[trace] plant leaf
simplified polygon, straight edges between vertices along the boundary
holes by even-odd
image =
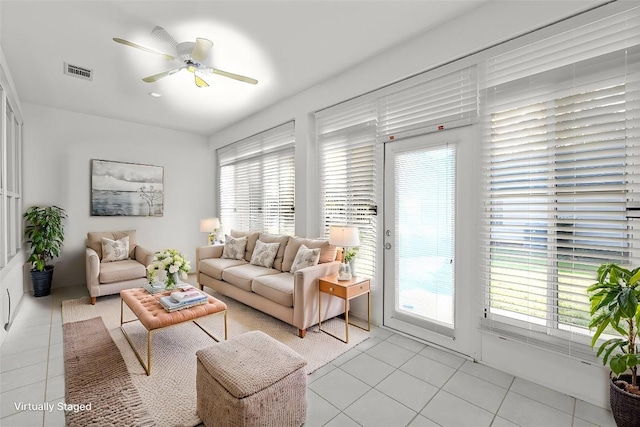
[[[627,364],[623,354],[619,354],[612,357],[609,365],[612,371],[617,375],[619,375],[624,372],[627,368]]]

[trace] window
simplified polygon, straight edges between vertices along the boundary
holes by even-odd
[[[377,136],[376,126],[377,120],[375,103],[370,101],[349,104],[316,114],[316,122],[320,159],[320,181],[321,229],[325,236],[329,236],[329,226],[334,225],[345,225],[358,227],[360,234],[360,246],[355,261],[355,271],[360,274],[375,278],[376,221],[377,207],[375,181],[376,166],[374,148]]]
[[[219,181],[219,203],[222,226],[226,229],[257,230],[279,234],[294,234],[295,225],[294,208],[295,172],[294,153],[294,122],[292,121],[217,150],[220,174]]]
[[[16,255],[20,248],[22,239],[22,224],[21,213],[22,209],[21,196],[21,168],[22,126],[5,93],[0,85],[0,97],[4,111],[0,118],[5,123],[5,131],[1,139],[2,143],[0,149],[0,228],[2,237],[0,241],[0,268],[4,267],[11,258]]]
[[[399,140],[477,122],[477,66],[456,69],[457,65],[421,74],[316,113],[316,129],[320,160],[320,174],[321,228],[327,236],[330,225],[344,225],[357,226],[360,230],[361,243],[355,266],[357,272],[371,277],[375,277],[377,200],[375,145],[379,143]]]
[[[588,346],[589,301],[585,289],[594,282],[597,267],[605,262],[637,265],[639,259],[633,248],[638,246],[637,224],[626,217],[627,203],[638,198],[638,189],[633,187],[640,172],[634,156],[640,143],[637,131],[640,114],[640,20],[637,8],[487,59],[486,88],[484,92],[485,145],[487,157],[485,183],[485,230],[482,242],[483,249],[482,278],[484,285],[484,328],[582,358],[594,358]]]

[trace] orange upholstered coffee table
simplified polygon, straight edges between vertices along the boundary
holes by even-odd
[[[227,340],[227,307],[225,303],[210,296],[207,303],[168,313],[159,302],[160,297],[169,295],[171,291],[150,294],[143,288],[135,288],[121,291],[121,330],[132,348],[148,376],[151,370],[151,355],[152,333],[156,330],[186,322],[191,321],[199,327],[212,338],[217,341],[219,340],[194,320],[219,313],[224,313],[224,339]],[[147,363],[146,366],[123,326],[123,324],[138,321],[147,329]],[[134,313],[137,319],[124,322],[124,303]]]

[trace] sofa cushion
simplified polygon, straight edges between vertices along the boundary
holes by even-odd
[[[251,292],[251,285],[253,280],[258,277],[266,275],[271,275],[280,273],[280,271],[273,269],[269,269],[249,264],[245,264],[240,266],[232,267],[225,269],[222,273],[222,280],[223,280],[239,288],[248,292]]]
[[[290,270],[292,274],[301,269],[317,265],[319,260],[321,250],[320,248],[310,249],[303,245],[301,245],[297,253],[293,263]]]
[[[335,260],[337,253],[337,247],[329,244],[328,240],[318,239],[309,239],[297,237],[290,237],[285,250],[282,267],[282,272],[289,272],[299,248],[303,244],[310,249],[321,248],[320,254],[319,263],[331,262]]]
[[[244,257],[247,262],[250,262],[253,251],[254,251],[256,242],[260,234],[258,231],[252,232],[251,231],[247,232],[235,230],[231,230],[230,233],[232,237],[247,237],[247,244],[245,250],[245,257]]]
[[[253,280],[251,288],[253,292],[281,305],[288,307],[293,307],[293,300],[294,278],[293,274],[289,273],[281,273],[265,276],[261,276]]]
[[[236,238],[226,235],[226,240],[224,245],[223,252],[221,258],[237,260],[241,260],[244,258],[247,241],[247,237],[240,237]]]
[[[118,261],[129,259],[129,238],[130,237],[126,236],[122,238],[117,240],[113,240],[105,237],[102,238],[102,250],[103,256],[102,263]]]
[[[251,258],[250,264],[264,267],[268,268],[272,268],[274,261],[278,251],[279,246],[279,242],[271,243],[266,243],[262,241],[258,240],[257,242]]]
[[[113,240],[117,240],[128,235],[129,239],[129,257],[133,259],[135,258],[135,249],[137,244],[136,231],[134,230],[126,230],[128,231],[105,232],[91,232],[87,233],[87,246],[97,252],[100,261],[103,257],[102,250],[102,238],[105,237]]]
[[[233,267],[246,264],[246,260],[245,262],[244,259],[240,260],[220,258],[211,258],[207,259],[204,259],[199,262],[198,269],[201,273],[205,274],[218,280],[222,280],[222,272],[229,267]]]
[[[258,240],[267,243],[279,243],[279,247],[273,264],[273,268],[277,269],[282,271],[282,263],[285,251],[289,238],[289,236],[285,235],[278,235],[263,233],[259,236]]]
[[[119,261],[105,263],[100,266],[99,281],[102,284],[112,283],[141,278],[146,277],[147,270],[144,265],[134,260],[125,260]]]

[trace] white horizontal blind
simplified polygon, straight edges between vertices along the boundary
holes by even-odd
[[[294,234],[295,163],[294,158],[295,143],[294,122],[292,121],[217,150],[220,174],[219,189],[219,203],[222,226],[225,231],[232,229],[245,230],[257,230],[278,234]]]
[[[483,253],[480,276],[484,286],[484,313],[482,328],[585,359],[594,358],[588,343],[589,306],[586,288],[595,281],[595,273],[599,265],[606,262],[637,265],[639,258],[634,249],[640,242],[634,229],[638,225],[626,218],[627,200],[637,200],[640,167],[637,161],[640,123],[640,18],[636,10],[613,16],[488,59],[486,66],[484,109],[486,164],[484,204],[485,218],[481,241]]]
[[[416,150],[396,153],[394,157],[395,204],[394,211],[396,236],[395,241],[395,291],[397,298],[394,317],[413,324],[416,318],[430,322],[427,328],[454,338],[455,304],[455,237],[456,147],[453,143]],[[416,268],[417,264],[429,268]]]
[[[421,75],[404,82],[403,86],[412,83],[409,87],[394,91],[380,98],[380,116],[378,126],[378,133],[381,142],[399,139],[460,126],[472,123],[478,117],[477,67],[476,65],[451,72],[439,77],[426,79],[430,74]]]
[[[376,217],[377,213],[375,179],[376,168],[374,154],[374,145],[376,141],[376,127],[377,117],[375,101],[365,101],[332,108],[316,114],[316,127],[319,150],[320,172],[321,228],[325,236],[329,236],[329,226],[334,225],[346,225],[359,227],[361,244],[355,260],[355,274],[375,277]]]

